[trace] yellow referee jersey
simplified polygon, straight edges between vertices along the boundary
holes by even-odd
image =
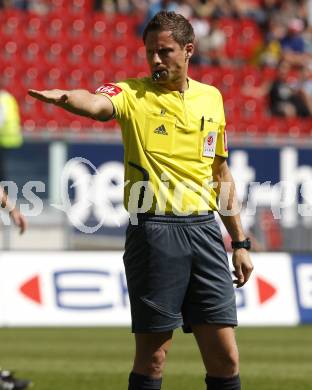
[[[130,213],[143,212],[149,212],[158,214],[173,213],[177,215],[185,215],[203,213],[218,208],[216,195],[212,181],[212,165],[215,155],[228,157],[225,129],[225,121],[222,97],[219,91],[214,87],[189,79],[189,87],[183,94],[177,91],[169,91],[156,83],[150,78],[128,79],[128,80],[114,84],[105,84],[95,92],[103,94],[111,100],[115,111],[115,117],[121,127],[124,147],[125,180],[124,201],[125,207]]]

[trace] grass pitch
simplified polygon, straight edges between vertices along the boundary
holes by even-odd
[[[126,390],[128,374],[131,367],[134,345],[129,329],[123,328],[23,328],[19,329],[0,329],[0,366],[17,371],[18,376],[32,379],[35,385],[34,390]],[[290,328],[238,328],[237,335],[241,358],[241,374],[244,390],[312,390],[312,326]],[[163,390],[204,390],[204,371],[194,339],[191,335],[184,335],[180,330],[174,333],[174,343],[168,358],[163,386]]]

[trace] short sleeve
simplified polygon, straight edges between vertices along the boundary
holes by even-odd
[[[127,117],[128,108],[127,95],[125,88],[122,83],[106,83],[101,86],[94,92],[97,94],[101,94],[108,98],[112,102],[114,109],[114,118],[119,121],[126,117]]]
[[[224,110],[223,104],[223,100],[221,94],[219,96],[219,110],[220,108],[219,115],[219,129],[216,147],[216,155],[226,158],[228,157],[228,153],[227,136],[225,128],[226,124]]]

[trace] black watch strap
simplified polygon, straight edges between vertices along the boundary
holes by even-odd
[[[232,249],[239,249],[243,248],[249,250],[251,249],[251,244],[250,239],[248,236],[245,240],[241,241],[232,241],[231,243]]]

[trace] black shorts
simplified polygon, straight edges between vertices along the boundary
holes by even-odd
[[[204,323],[221,324],[233,326],[237,325],[237,320],[235,296],[228,260],[220,230],[212,212],[207,215],[193,216],[188,217],[144,215],[139,216],[138,226],[129,224],[127,230],[124,259],[132,316],[132,332],[137,333],[160,332],[174,329],[183,326],[185,332],[191,331],[191,325]]]

